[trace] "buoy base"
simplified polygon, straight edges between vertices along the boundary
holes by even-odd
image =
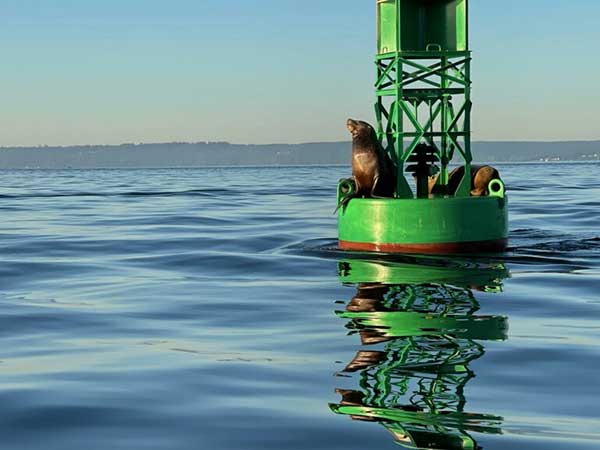
[[[508,234],[508,198],[502,194],[483,197],[453,197],[422,199],[352,199],[338,215],[338,229],[339,247],[343,250],[394,253],[427,254],[452,254],[495,253],[502,252],[507,248]]]

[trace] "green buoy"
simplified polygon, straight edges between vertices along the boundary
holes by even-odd
[[[381,157],[388,157],[392,162],[396,184],[393,198],[353,198],[339,213],[339,247],[345,250],[410,253],[452,253],[497,252],[505,250],[508,236],[508,206],[503,181],[493,179],[484,196],[471,196],[472,157],[470,137],[471,97],[471,80],[470,75],[471,55],[468,42],[468,0],[377,0],[376,102],[375,106],[376,128],[381,147]],[[465,174],[454,190],[449,189],[449,165],[455,156],[463,162]],[[338,204],[346,196],[354,194],[345,181],[338,186]],[[438,172],[433,195],[428,192],[428,176]],[[417,189],[413,192],[406,176],[407,171],[415,177]]]

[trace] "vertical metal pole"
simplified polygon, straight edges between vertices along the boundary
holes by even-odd
[[[380,78],[383,72],[380,61],[377,57],[376,66],[376,86],[375,84],[376,93],[375,112],[377,124],[377,130],[376,128],[378,139],[383,143],[384,131],[383,133],[382,112],[383,106],[382,101],[382,97],[377,94],[377,90],[379,89],[379,83],[377,82]]]
[[[463,129],[464,135],[464,163],[465,167],[463,180],[460,183],[455,196],[462,197],[466,197],[470,196],[471,184],[471,164],[472,160],[471,145],[471,112],[472,108],[471,97],[470,56],[468,56],[464,67],[465,87],[464,92],[466,104]]]
[[[394,124],[395,132],[394,141],[397,164],[397,176],[396,197],[400,197],[403,189],[402,181],[404,168],[403,149],[403,112],[400,103],[402,100],[402,73],[403,67],[400,61],[401,43],[400,0],[395,0],[395,28],[396,32],[395,67],[395,96],[394,100],[395,104],[395,109]]]
[[[395,130],[394,141],[396,157],[398,162],[398,166],[396,196],[399,197],[403,196],[404,187],[405,183],[403,171],[404,171],[404,161],[403,122],[404,113],[400,103],[403,101],[402,80],[402,73],[403,67],[400,56],[397,54],[394,64],[396,69],[395,90],[395,97],[394,101],[396,106],[395,108],[394,125]]]
[[[465,166],[465,179],[469,181],[469,191],[467,195],[470,195],[470,183],[472,171],[471,168],[472,157],[471,150],[471,128],[470,124],[471,120],[471,88],[470,65],[470,58],[468,58],[465,64],[465,77],[466,81],[465,92],[466,110],[465,108],[464,127],[465,136],[464,138]],[[464,188],[463,192],[467,190]]]
[[[471,144],[471,113],[472,109],[471,92],[471,58],[469,57],[465,64],[465,80],[466,78],[465,97],[466,105],[464,122],[465,142],[465,153],[467,156],[467,160],[466,162],[469,166],[472,161]]]
[[[439,182],[444,185],[447,185],[448,181],[448,157],[449,153],[448,146],[448,124],[449,126],[448,115],[449,111],[448,104],[449,101],[447,92],[448,84],[447,72],[448,68],[448,58],[444,56],[441,59],[442,68],[441,77],[442,96],[441,101],[441,129],[442,133],[440,151],[441,167],[440,178]]]

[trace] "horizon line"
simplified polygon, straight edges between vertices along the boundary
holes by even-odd
[[[293,143],[286,142],[264,143],[240,143],[225,141],[212,141],[200,140],[198,141],[173,141],[151,142],[124,142],[116,144],[48,144],[24,145],[0,146],[0,150],[15,149],[33,149],[56,148],[93,147],[115,147],[134,146],[157,145],[213,145],[250,146],[295,146],[306,145],[329,144],[351,144],[351,140],[312,141]],[[488,139],[471,141],[472,144],[477,143],[547,143],[551,144],[562,143],[600,143],[600,138],[595,139],[569,139],[547,140],[530,140],[532,139],[518,140],[514,139],[508,140],[494,140]]]

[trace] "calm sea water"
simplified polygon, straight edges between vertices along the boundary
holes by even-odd
[[[461,258],[387,257],[336,252],[335,182],[349,171],[343,168],[261,168],[174,170],[2,171],[0,243],[0,442],[9,449],[393,449],[399,444],[444,449],[522,450],[598,449],[600,442],[600,164],[500,165],[509,190],[511,209],[511,249],[504,255]]]

